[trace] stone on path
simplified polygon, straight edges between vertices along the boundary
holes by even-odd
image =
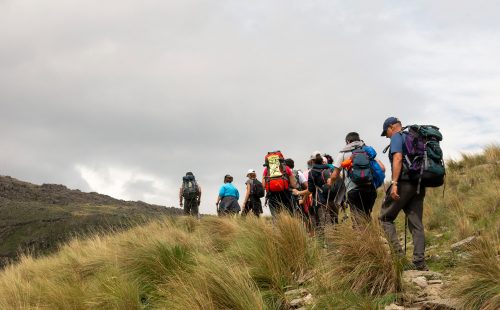
[[[472,236],[453,244],[452,246],[451,244],[451,250],[456,252],[459,251],[463,251],[465,247],[475,241],[478,237],[476,236]]]

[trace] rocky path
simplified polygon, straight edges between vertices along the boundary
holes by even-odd
[[[457,309],[457,301],[449,297],[446,291],[447,279],[440,273],[429,271],[420,271],[412,270],[403,272],[403,282],[407,289],[401,304],[402,305],[392,304],[384,309],[387,310],[401,310],[406,309],[417,310],[453,310]]]

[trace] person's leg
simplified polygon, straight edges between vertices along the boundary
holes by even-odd
[[[275,193],[270,193],[268,196],[268,203],[273,220],[274,220],[279,213],[280,211],[280,205],[279,200]]]
[[[199,209],[198,202],[196,199],[192,201],[191,210],[190,209],[190,214],[195,217],[199,217],[198,216]]]
[[[189,200],[184,199],[184,215],[190,215],[190,207]]]
[[[415,194],[413,198],[405,209],[405,211],[408,217],[408,227],[412,236],[414,245],[413,258],[413,262],[417,268],[425,266],[425,237],[423,221],[422,222],[423,214],[423,202],[425,195],[425,189],[423,188],[421,189],[420,194],[416,195],[417,187],[416,185],[414,186]]]
[[[394,222],[397,217],[399,213],[409,202],[413,198],[412,191],[412,184],[408,182],[399,182],[398,187],[398,191],[400,199],[396,201],[391,198],[390,193],[392,185],[387,190],[384,202],[383,202],[379,218],[381,225],[385,232],[390,243],[395,251],[400,255],[404,255],[401,245],[400,245]]]
[[[353,189],[348,192],[347,196],[348,200],[348,205],[349,205],[352,217],[353,225],[354,227],[358,227],[362,224],[365,219],[364,218],[364,213],[361,192],[357,189]]]

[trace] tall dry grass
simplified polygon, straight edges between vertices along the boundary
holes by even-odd
[[[478,309],[489,310],[500,309],[500,246],[498,235],[494,237],[481,237],[475,242],[469,245],[467,250],[469,255],[462,263],[460,273],[463,277],[456,285],[453,290],[457,298],[459,298],[463,309]]]

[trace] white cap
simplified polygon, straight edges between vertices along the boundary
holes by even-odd
[[[317,155],[321,155],[321,152],[319,151],[314,151],[311,155],[310,159],[315,159]]]
[[[254,169],[249,169],[247,173],[247,175],[251,173],[256,173]]]

